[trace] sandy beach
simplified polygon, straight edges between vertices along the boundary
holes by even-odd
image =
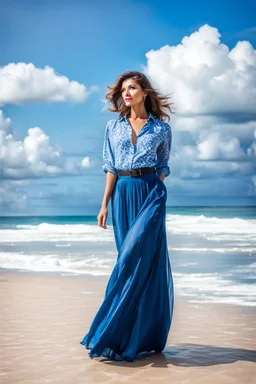
[[[0,382],[9,384],[50,383],[60,384],[87,383],[152,383],[222,383],[245,384],[256,383],[256,351],[255,330],[256,326],[255,307],[240,306],[228,304],[190,303],[180,299],[175,301],[173,320],[165,350],[161,354],[150,353],[139,357],[133,362],[114,362],[102,357],[90,359],[87,350],[79,342],[87,331],[102,301],[108,277],[88,277],[60,276],[52,274],[2,272],[0,276],[0,294],[1,312],[0,327],[1,359]]]

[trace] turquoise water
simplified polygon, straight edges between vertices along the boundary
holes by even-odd
[[[203,215],[207,217],[228,218],[256,219],[256,206],[248,207],[204,207],[201,206],[197,207],[167,207],[167,214],[183,215],[196,216]],[[45,222],[53,224],[80,224],[84,223],[93,224],[97,224],[97,214],[94,216],[0,216],[0,228],[13,228],[17,225],[21,224],[28,225],[37,225],[41,223]],[[108,222],[112,224],[111,217],[111,212],[108,218]]]
[[[248,207],[250,206],[244,207],[229,207],[231,206],[225,207],[204,207],[201,206],[197,207],[167,207],[167,213],[173,213],[181,215],[203,215],[208,217],[229,218],[255,219],[256,219],[256,206]]]
[[[176,295],[192,302],[200,301],[230,303],[238,305],[256,306],[256,207],[203,207],[167,207],[166,225],[169,255],[173,273]],[[23,217],[0,217],[0,271],[15,271],[21,273],[28,271],[35,273],[41,272],[77,276],[110,275],[116,261],[117,256],[111,219],[110,210],[106,230],[98,226],[96,216],[45,216]]]

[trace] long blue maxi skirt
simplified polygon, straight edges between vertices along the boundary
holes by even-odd
[[[88,332],[80,343],[88,349],[90,358],[102,356],[112,360],[120,360],[133,361],[138,353],[151,351],[160,352],[165,348],[173,314],[174,291],[172,274],[167,245],[166,228],[166,208],[167,190],[165,184],[155,173],[138,176],[119,176],[113,189],[111,199],[112,217],[115,240],[118,253],[116,263],[108,281],[103,302],[97,312]]]

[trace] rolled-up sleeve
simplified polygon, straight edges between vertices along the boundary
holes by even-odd
[[[113,147],[111,142],[111,138],[110,125],[111,119],[107,124],[105,130],[105,134],[103,146],[103,163],[102,168],[105,173],[110,172],[116,175],[118,175],[117,169],[115,167],[115,161]]]
[[[157,149],[157,161],[156,170],[158,174],[163,173],[165,174],[165,177],[169,176],[170,172],[171,174],[170,168],[168,164],[169,161],[172,144],[172,132],[171,127],[168,123],[164,123],[166,124],[164,128],[165,128],[163,134],[163,140],[160,144]]]

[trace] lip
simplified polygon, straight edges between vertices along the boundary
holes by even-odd
[[[130,98],[125,98],[125,101],[130,101],[132,99]]]

